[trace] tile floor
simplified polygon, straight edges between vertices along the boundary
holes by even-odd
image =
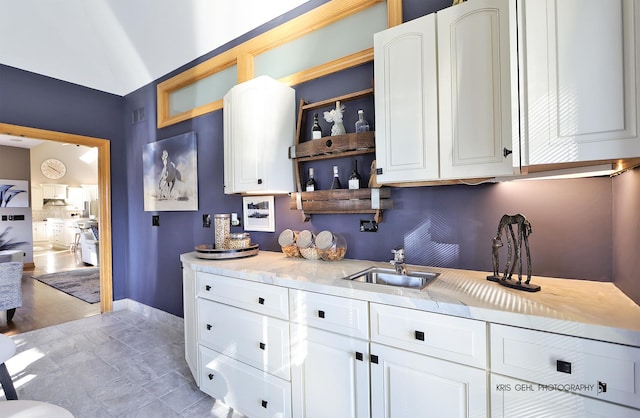
[[[159,318],[127,310],[120,310],[31,331],[12,336],[17,346],[16,355],[6,362],[20,399],[31,399],[57,404],[69,410],[77,418],[124,417],[147,418],[195,417],[242,418],[242,416],[200,391],[196,386],[184,359],[183,323],[181,318],[166,314]]]

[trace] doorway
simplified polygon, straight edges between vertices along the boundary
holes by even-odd
[[[109,312],[113,309],[112,258],[111,209],[110,194],[111,187],[110,180],[110,141],[106,139],[65,133],[15,125],[0,123],[0,133],[20,137],[25,137],[95,147],[98,151],[98,210],[100,222],[99,227],[100,244],[98,249],[100,261],[99,265],[100,275],[100,309],[102,313]]]

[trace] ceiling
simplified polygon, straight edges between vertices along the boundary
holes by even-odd
[[[99,90],[123,96],[155,80],[309,0],[134,0],[0,0],[0,63]]]

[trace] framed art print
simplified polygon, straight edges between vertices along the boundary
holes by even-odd
[[[243,212],[244,230],[249,231],[275,232],[275,219],[274,196],[245,196],[243,199]]]

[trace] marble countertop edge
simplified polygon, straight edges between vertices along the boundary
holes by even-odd
[[[640,307],[611,283],[541,277],[533,277],[531,281],[543,287],[540,292],[531,293],[507,288],[486,280],[487,272],[416,266],[408,266],[409,270],[432,271],[441,273],[437,279],[423,290],[419,290],[354,282],[342,278],[372,266],[388,267],[389,263],[345,259],[338,262],[328,262],[289,258],[278,252],[261,251],[257,256],[237,259],[208,260],[197,258],[195,253],[182,254],[179,260],[190,265],[193,270],[217,274],[296,289],[327,294],[489,322],[640,347]]]

